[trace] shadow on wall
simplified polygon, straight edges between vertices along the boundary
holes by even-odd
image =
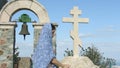
[[[4,5],[9,1],[6,0],[0,0],[0,11]]]

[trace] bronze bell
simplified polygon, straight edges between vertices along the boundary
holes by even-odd
[[[25,23],[23,23],[22,26],[22,28],[19,34],[24,36],[24,41],[25,39],[26,34],[27,35],[31,35],[30,34],[28,30],[28,25]]]

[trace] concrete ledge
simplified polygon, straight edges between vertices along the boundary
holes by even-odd
[[[33,27],[37,29],[41,29],[42,27],[45,23],[41,23],[43,22],[39,23],[33,23]],[[55,26],[58,27],[58,24],[56,23],[51,23]]]
[[[15,23],[11,22],[9,23],[0,23],[0,28],[13,28],[17,26],[17,24]]]

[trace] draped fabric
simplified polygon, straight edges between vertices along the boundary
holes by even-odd
[[[52,41],[52,31],[51,24],[45,24],[42,29],[40,33],[40,35],[39,39],[38,44],[35,49],[34,53],[32,57],[33,64],[33,68],[54,68],[49,66],[51,66],[50,63],[50,62],[55,56],[54,52],[53,54]]]

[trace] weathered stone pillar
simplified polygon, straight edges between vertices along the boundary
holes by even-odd
[[[34,49],[38,43],[38,41],[41,29],[42,29],[42,26],[46,23],[41,24],[43,23],[33,23],[34,31]],[[54,38],[53,36],[53,42],[52,40],[53,44],[53,49],[54,47],[56,51],[56,34]],[[55,23],[52,24],[55,25],[56,27],[59,26]]]
[[[18,68],[33,68],[30,66],[32,66],[31,62],[31,58],[29,57],[21,57],[18,65],[19,65]]]
[[[15,29],[16,23],[12,22],[8,22],[10,23],[0,23],[0,68],[13,68],[13,51],[14,53],[13,48],[15,44]]]
[[[37,23],[33,23],[34,31],[34,48],[35,48],[38,42],[39,37],[41,29],[42,29],[43,24]]]

